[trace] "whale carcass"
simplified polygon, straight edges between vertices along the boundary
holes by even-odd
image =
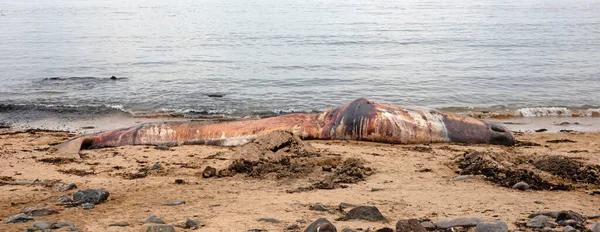
[[[505,126],[461,115],[433,110],[407,108],[377,103],[364,98],[360,98],[340,107],[319,113],[305,114],[291,114],[255,120],[249,120],[209,124],[191,121],[177,122],[164,122],[146,123],[127,128],[87,135],[57,145],[56,149],[57,153],[72,154],[77,154],[80,149],[88,149],[129,145],[164,145],[169,146],[199,144],[223,146],[235,146],[242,145],[251,141],[258,136],[275,131],[288,131],[306,140],[352,140],[399,144],[428,143],[442,143],[449,142],[458,143],[512,145],[516,143],[512,134]]]

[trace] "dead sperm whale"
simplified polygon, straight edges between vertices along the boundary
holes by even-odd
[[[338,140],[355,140],[397,144],[454,142],[459,143],[511,145],[515,144],[515,139],[508,129],[504,126],[469,117],[434,110],[414,109],[376,103],[367,99],[361,98],[340,107],[320,113],[308,114],[292,114],[256,120],[227,122],[214,124],[205,124],[193,121],[175,122],[146,123],[133,127],[87,135],[57,145],[56,152],[66,154],[77,154],[80,149],[87,149],[128,145],[165,145],[169,146],[195,144],[200,144],[224,146],[235,146],[242,145],[251,141],[258,136],[275,131],[289,131],[303,139]]]

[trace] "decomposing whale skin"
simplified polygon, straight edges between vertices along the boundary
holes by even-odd
[[[442,143],[446,142],[480,144],[514,145],[515,139],[508,129],[504,126],[469,117],[434,110],[414,109],[376,103],[363,98],[360,98],[340,107],[320,113],[308,114],[292,114],[256,120],[249,120],[209,124],[194,121],[146,123],[133,127],[87,135],[57,145],[56,149],[57,153],[77,154],[80,149],[85,149],[131,145],[164,145],[171,146],[193,144],[201,144],[223,146],[235,146],[242,145],[251,141],[258,136],[275,131],[289,131],[303,139],[342,140],[353,140],[400,144],[423,143]]]

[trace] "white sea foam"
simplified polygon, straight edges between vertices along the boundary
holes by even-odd
[[[562,107],[532,107],[530,108],[522,108],[517,110],[515,114],[516,116],[531,117],[552,116],[565,116],[567,117],[572,116],[571,112],[569,109]]]

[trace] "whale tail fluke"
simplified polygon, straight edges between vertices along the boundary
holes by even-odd
[[[86,139],[85,137],[80,137],[82,138],[78,138],[68,141],[64,142],[55,146],[51,149],[52,153],[57,156],[73,158],[80,158],[79,153]]]

